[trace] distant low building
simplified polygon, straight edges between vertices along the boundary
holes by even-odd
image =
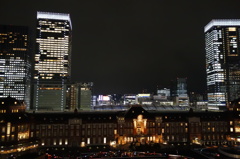
[[[155,98],[157,97],[159,100],[170,100],[170,89],[165,88],[163,89],[158,89],[157,92],[157,96]]]
[[[148,93],[139,93],[141,94],[137,94],[136,97],[136,103],[139,104],[152,104],[152,94]]]
[[[206,93],[202,93],[190,92],[189,97],[190,103],[189,103],[191,108],[195,109],[196,110],[208,110],[208,104],[207,95]]]

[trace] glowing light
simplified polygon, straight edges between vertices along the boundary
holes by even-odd
[[[85,147],[85,142],[81,142],[81,147]]]
[[[106,137],[104,137],[104,144],[106,144]]]
[[[65,145],[68,145],[68,139],[65,139]]]
[[[116,141],[110,141],[110,146],[111,146],[115,147],[116,145]]]

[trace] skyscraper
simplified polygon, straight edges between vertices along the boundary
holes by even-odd
[[[208,103],[210,109],[225,109],[229,102],[233,100],[238,98],[240,93],[240,64],[239,57],[240,49],[239,51],[240,25],[240,19],[214,19],[207,24],[204,29],[205,35],[206,64],[207,82],[208,97],[209,105]]]
[[[173,101],[174,105],[183,106],[188,106],[189,104],[189,98],[187,88],[187,78],[177,78],[171,82],[171,89],[170,91],[171,97]]]
[[[35,63],[34,72],[34,101],[33,105],[35,110],[43,109],[60,110],[64,110],[66,103],[66,98],[65,100],[66,92],[66,83],[70,80],[71,62],[71,47],[72,27],[70,18],[70,14],[61,13],[37,12],[37,20],[36,43]]]
[[[187,87],[187,78],[176,78],[175,80],[171,81],[171,96],[174,97],[178,96],[179,97],[186,97],[188,96]]]
[[[9,96],[25,102],[29,109],[30,101],[30,63],[29,59],[28,36],[28,27],[22,26],[0,25],[0,98],[5,98]]]

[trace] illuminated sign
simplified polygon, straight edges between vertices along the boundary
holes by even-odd
[[[98,97],[98,101],[110,101],[110,96],[99,95]]]
[[[129,98],[134,99],[137,97],[135,96],[125,96],[125,98]]]
[[[150,94],[138,94],[138,97],[150,97]]]

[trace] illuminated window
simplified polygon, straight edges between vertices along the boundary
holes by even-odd
[[[45,145],[44,140],[43,138],[42,141],[41,145],[44,146]]]
[[[6,110],[0,110],[0,113],[6,113]]]
[[[59,145],[62,145],[62,139],[59,139]]]
[[[229,27],[228,30],[231,31],[236,31],[236,28],[234,27]]]
[[[85,142],[81,142],[81,147],[85,147]]]
[[[13,126],[11,131],[14,132],[15,131],[15,127]]]
[[[54,137],[53,141],[53,145],[56,145],[56,139]]]
[[[2,127],[2,133],[5,133],[6,131],[6,127]]]
[[[3,134],[1,137],[1,141],[4,142],[5,140],[5,136]]]
[[[11,140],[14,140],[14,135],[11,135]]]

